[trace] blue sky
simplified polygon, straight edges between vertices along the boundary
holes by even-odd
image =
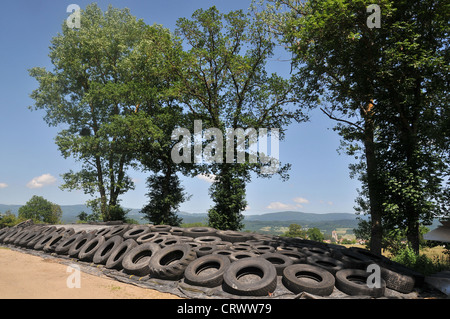
[[[28,69],[37,66],[52,68],[48,57],[50,41],[61,29],[61,25],[69,15],[65,9],[73,3],[85,8],[91,1],[72,0],[68,1],[56,0],[39,0],[27,1],[20,0],[3,2],[0,20],[0,90],[0,204],[23,204],[36,194],[60,205],[82,204],[90,197],[79,191],[62,191],[59,187],[62,182],[61,174],[79,167],[78,163],[61,156],[54,142],[59,128],[48,127],[43,118],[44,113],[40,111],[31,111],[27,108],[34,103],[29,95],[37,86],[36,81],[28,75]],[[293,124],[289,127],[285,140],[280,143],[280,161],[292,164],[289,181],[283,182],[277,176],[267,179],[254,177],[247,188],[248,207],[245,214],[257,214],[288,210],[295,210],[313,213],[353,212],[354,200],[357,195],[358,181],[350,179],[348,165],[353,159],[336,151],[339,146],[339,136],[332,129],[334,123],[316,109],[310,113],[311,121],[307,123]],[[196,9],[215,5],[222,12],[238,9],[248,9],[251,0],[229,0],[225,1],[203,0],[149,0],[113,1],[96,1],[104,11],[109,3],[118,8],[129,7],[132,14],[150,24],[159,23],[173,31],[178,18],[191,16]],[[183,204],[180,210],[192,213],[205,213],[211,205],[208,193],[209,182],[200,178],[183,178],[182,180],[187,192],[192,195],[190,201]],[[146,174],[132,170],[130,174],[136,182],[136,189],[122,196],[122,205],[131,208],[142,208],[147,201]],[[270,71],[284,75],[289,68],[288,62],[275,61],[289,58],[289,54],[280,51],[270,64]]]

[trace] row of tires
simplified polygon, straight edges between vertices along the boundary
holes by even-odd
[[[402,293],[408,293],[421,283],[421,276],[382,257],[377,256],[364,249],[343,247],[338,245],[328,245],[307,240],[287,238],[231,231],[222,231],[207,227],[178,228],[167,225],[145,226],[118,225],[89,232],[83,231],[75,232],[73,228],[44,225],[23,224],[18,226],[0,230],[0,243],[67,256],[71,258],[102,265],[108,269],[115,269],[131,275],[169,280],[181,280],[192,285],[206,287],[222,287],[224,291],[237,295],[252,296],[265,296],[274,293],[279,283],[277,278],[281,277],[282,285],[293,293],[306,292],[321,296],[328,296],[333,293],[334,287],[349,295],[366,295],[374,297],[383,297],[386,287]],[[379,279],[373,277],[366,267],[377,264],[381,271]],[[376,282],[374,285],[369,285],[372,276]]]

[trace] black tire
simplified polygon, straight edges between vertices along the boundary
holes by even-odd
[[[285,268],[293,264],[293,260],[287,256],[282,254],[276,253],[266,253],[261,255],[260,256],[260,257],[265,259],[272,263],[275,267],[277,271],[277,276],[282,276]]]
[[[34,237],[27,242],[24,246],[25,247],[29,249],[34,249],[34,247],[38,241],[40,241],[43,237],[47,236],[45,235],[47,234],[39,233],[39,235],[35,237]]]
[[[237,295],[248,296],[267,296],[275,291],[277,284],[277,275],[275,267],[273,264],[262,258],[259,257],[255,258],[246,258],[232,263],[226,270],[223,276],[223,287],[224,291]],[[257,280],[256,277],[260,277]]]
[[[205,236],[215,236],[215,235],[217,232],[217,230],[213,228],[209,227],[189,227],[191,228],[187,228],[183,229],[183,236],[188,236],[194,238]]]
[[[93,238],[94,238],[94,233],[90,232],[92,233],[87,233],[80,236],[76,239],[70,247],[68,251],[68,255],[73,258],[78,258],[79,252],[82,250],[83,246]]]
[[[135,240],[139,237],[148,233],[150,233],[150,228],[146,226],[144,227],[134,227],[130,229],[123,234],[123,238],[124,240],[131,239],[135,239]]]
[[[172,226],[168,225],[153,225],[149,227],[152,232],[170,232],[170,231],[172,228]]]
[[[190,263],[196,259],[196,254],[190,245],[186,244],[179,244],[177,245],[173,245],[166,247],[159,251],[151,258],[150,263],[150,276],[156,278],[172,280],[178,280],[182,278],[185,270]]]
[[[80,238],[81,238],[81,236],[85,235],[85,232],[83,231],[76,233],[62,241],[58,245],[55,249],[55,253],[62,255],[68,254],[69,251],[74,242]]]
[[[93,258],[98,248],[102,246],[106,240],[105,237],[100,235],[93,238],[84,244],[78,254],[78,259],[82,260],[83,261],[92,261]]]
[[[223,275],[225,271],[231,263],[228,257],[221,255],[206,255],[193,261],[188,265],[184,273],[185,282],[192,285],[206,287],[213,287],[220,286],[223,281]]]
[[[173,227],[170,229],[170,233],[175,236],[183,236],[183,228],[181,227]]]
[[[121,236],[126,232],[128,231],[129,227],[129,225],[117,225],[113,227],[112,227],[109,232],[108,232],[103,235],[106,240],[107,240],[115,236]]]
[[[328,271],[332,274],[335,275],[337,271],[338,271],[344,268],[344,264],[340,261],[328,256],[324,256],[315,255],[311,256],[306,257],[306,263],[316,266],[320,267]]]
[[[209,244],[207,245],[201,245],[195,248],[194,247],[195,254],[196,252],[197,257],[201,257],[207,255],[209,255],[219,248],[214,244]]]
[[[52,239],[55,234],[53,231],[52,233],[48,234],[47,234],[37,241],[33,248],[33,249],[38,250],[42,250],[48,242]]]
[[[337,258],[344,263],[344,268],[366,270],[367,266],[372,262],[370,259],[363,255],[349,249],[343,249],[339,252],[341,253],[341,257],[335,257]]]
[[[20,241],[24,238],[28,236],[30,233],[30,231],[28,230],[24,230],[22,231],[17,235],[19,236],[15,236],[14,240],[10,243],[16,246],[18,246]]]
[[[47,253],[51,253],[55,251],[55,249],[59,244],[59,243],[63,241],[64,239],[65,238],[63,233],[56,233],[51,239],[43,248],[43,250]]]
[[[194,240],[194,242],[197,242],[201,244],[216,244],[222,241],[223,240],[219,237],[215,236],[199,236],[201,237],[196,237]]]
[[[287,256],[292,259],[293,263],[293,264],[297,264],[306,263],[306,255],[303,253],[297,250],[285,249],[287,250],[278,250],[277,253]]]
[[[307,292],[319,296],[329,296],[333,291],[335,283],[335,278],[331,273],[322,268],[316,266],[305,264],[293,264],[293,265],[286,267],[283,272],[283,276],[282,280],[283,284],[287,289],[296,294],[303,292]]]
[[[231,260],[230,256],[234,253],[234,252],[228,249],[217,249],[219,250],[215,250],[211,253],[214,254],[216,254],[225,256]]]
[[[172,245],[181,244],[182,242],[179,238],[178,236],[164,236],[160,238],[164,238],[164,241],[160,243],[160,247],[163,248],[167,247]]]
[[[97,236],[103,236],[111,231],[111,227],[105,227],[103,228],[98,230],[94,233],[94,237]]]
[[[229,255],[231,262],[235,262],[241,260],[241,259],[254,258],[258,257],[258,255],[253,253],[249,251],[232,251],[232,254]]]
[[[352,296],[361,296],[361,295],[374,297],[376,298],[381,297],[385,294],[386,283],[381,277],[381,288],[370,288],[367,284],[367,279],[370,273],[360,269],[344,269],[336,272],[336,288],[345,293]]]
[[[151,242],[158,237],[159,237],[159,234],[157,233],[147,233],[140,236],[136,239],[136,242],[139,244],[143,244],[149,242]]]
[[[397,291],[406,294],[412,292],[414,288],[415,284],[415,279],[413,276],[401,271],[401,270],[389,265],[384,264],[380,268],[382,277],[386,283],[386,287]]]
[[[221,237],[223,241],[227,241],[232,243],[239,242],[244,242],[253,238],[250,234],[242,232],[226,230],[223,231],[217,231],[217,235],[215,236]]]
[[[107,261],[106,262],[105,267],[108,269],[115,269],[119,270],[123,269],[122,262],[123,259],[128,252],[138,245],[135,240],[130,238],[122,242],[120,245],[113,249]]]
[[[15,240],[15,238],[22,234],[23,234],[22,228],[17,228],[13,230],[12,230],[7,237],[4,238],[3,241],[4,244],[9,244]]]
[[[137,246],[130,250],[124,257],[122,261],[122,266],[125,272],[129,274],[140,276],[147,276],[150,270],[149,265],[150,261],[157,252],[161,249],[159,245],[151,242],[147,242],[147,243]]]
[[[7,227],[6,227],[0,230],[0,243],[3,243],[4,237],[5,239],[12,230],[11,228]]]
[[[258,244],[253,246],[253,251],[258,254],[274,253],[275,251],[275,247],[268,245],[260,244]]]
[[[40,235],[40,232],[36,231],[31,231],[28,235],[22,238],[21,239],[18,243],[18,246],[25,247],[28,243],[29,242]]]
[[[308,256],[330,256],[330,252],[328,250],[318,247],[305,247],[300,250],[303,252]]]
[[[123,241],[123,240],[122,236],[118,235],[117,235],[110,238],[103,243],[96,251],[92,259],[92,261],[96,264],[105,264],[114,249],[120,245]]]

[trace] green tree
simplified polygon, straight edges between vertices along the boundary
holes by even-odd
[[[40,196],[34,195],[25,205],[20,207],[18,213],[18,218],[23,219],[32,219],[36,223],[42,223],[57,224],[61,223],[62,211],[60,206],[51,202]]]
[[[357,200],[359,212],[370,214],[371,250],[375,253],[381,254],[383,227],[393,228],[397,224],[408,228],[408,239],[417,249],[419,220],[427,220],[438,211],[441,193],[442,178],[446,169],[443,163],[449,152],[441,147],[444,135],[448,142],[448,132],[439,134],[437,130],[444,121],[440,118],[448,107],[446,100],[448,77],[448,29],[446,15],[448,8],[442,2],[430,0],[420,1],[395,1],[383,0],[377,2],[381,9],[381,28],[370,28],[367,22],[369,16],[367,9],[372,1],[347,1],[327,0],[317,1],[275,0],[261,16],[276,30],[293,55],[293,67],[297,70],[298,82],[301,87],[304,100],[312,106],[321,105],[323,112],[330,118],[338,122],[335,128],[343,138],[343,146],[347,153],[356,157],[359,162],[350,166],[352,176],[358,176],[362,183],[362,190]]]
[[[4,213],[0,213],[0,229],[6,227],[11,227],[18,223],[18,218],[9,210]]]
[[[311,240],[321,242],[324,240],[324,236],[320,230],[319,229],[314,227],[315,228],[309,228],[306,232],[307,238]]]
[[[306,231],[303,230],[301,226],[302,225],[294,224],[290,224],[288,230],[281,236],[288,237],[297,237],[305,239],[307,235]]]
[[[81,10],[81,28],[70,29],[64,21],[61,33],[52,39],[49,54],[53,67],[52,72],[40,67],[32,68],[28,73],[38,81],[39,87],[30,94],[34,101],[34,108],[46,111],[45,120],[50,126],[60,126],[65,127],[56,135],[56,143],[64,158],[72,157],[83,165],[79,171],[71,171],[63,175],[65,183],[61,188],[70,190],[79,189],[95,197],[99,200],[90,203],[97,205],[102,217],[106,221],[123,217],[117,210],[120,195],[134,188],[134,183],[126,173],[127,169],[134,163],[133,142],[130,138],[133,130],[124,119],[126,115],[135,111],[135,102],[131,99],[133,88],[131,63],[133,58],[133,49],[143,38],[147,26],[141,21],[130,15],[128,8],[121,10],[110,7],[104,12],[94,3]]]
[[[226,14],[220,13],[214,6],[206,10],[200,9],[194,12],[191,20],[184,18],[178,19],[176,33],[187,47],[183,55],[180,77],[181,81],[178,87],[180,96],[191,120],[201,120],[206,127],[219,129],[224,135],[206,138],[209,142],[226,141],[226,129],[251,128],[278,128],[282,140],[287,125],[293,120],[302,121],[306,119],[300,109],[286,108],[286,104],[296,102],[296,96],[291,82],[275,74],[268,75],[265,69],[266,63],[273,54],[274,44],[262,21],[250,19],[242,10],[230,12]],[[210,188],[210,195],[215,205],[209,210],[209,225],[221,229],[227,228],[236,230],[242,227],[242,212],[245,208],[245,185],[250,179],[250,172],[254,171],[261,176],[265,176],[261,163],[250,163],[247,153],[243,162],[238,162],[235,151],[233,156],[226,157],[225,142],[222,149],[215,148],[215,158],[211,161],[198,166],[194,173],[201,172],[216,175],[215,181]],[[282,177],[287,178],[286,172],[290,165],[285,165],[278,172]],[[231,149],[237,149],[235,144]]]

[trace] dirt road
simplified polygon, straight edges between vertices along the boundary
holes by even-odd
[[[75,278],[75,270],[68,268],[68,266],[60,263],[56,260],[44,258],[23,253],[0,247],[0,299],[57,299],[168,299],[180,298],[171,294],[159,292],[155,290],[142,288],[116,281],[106,277],[101,277],[81,272],[79,278]],[[75,287],[79,283],[79,288]]]

